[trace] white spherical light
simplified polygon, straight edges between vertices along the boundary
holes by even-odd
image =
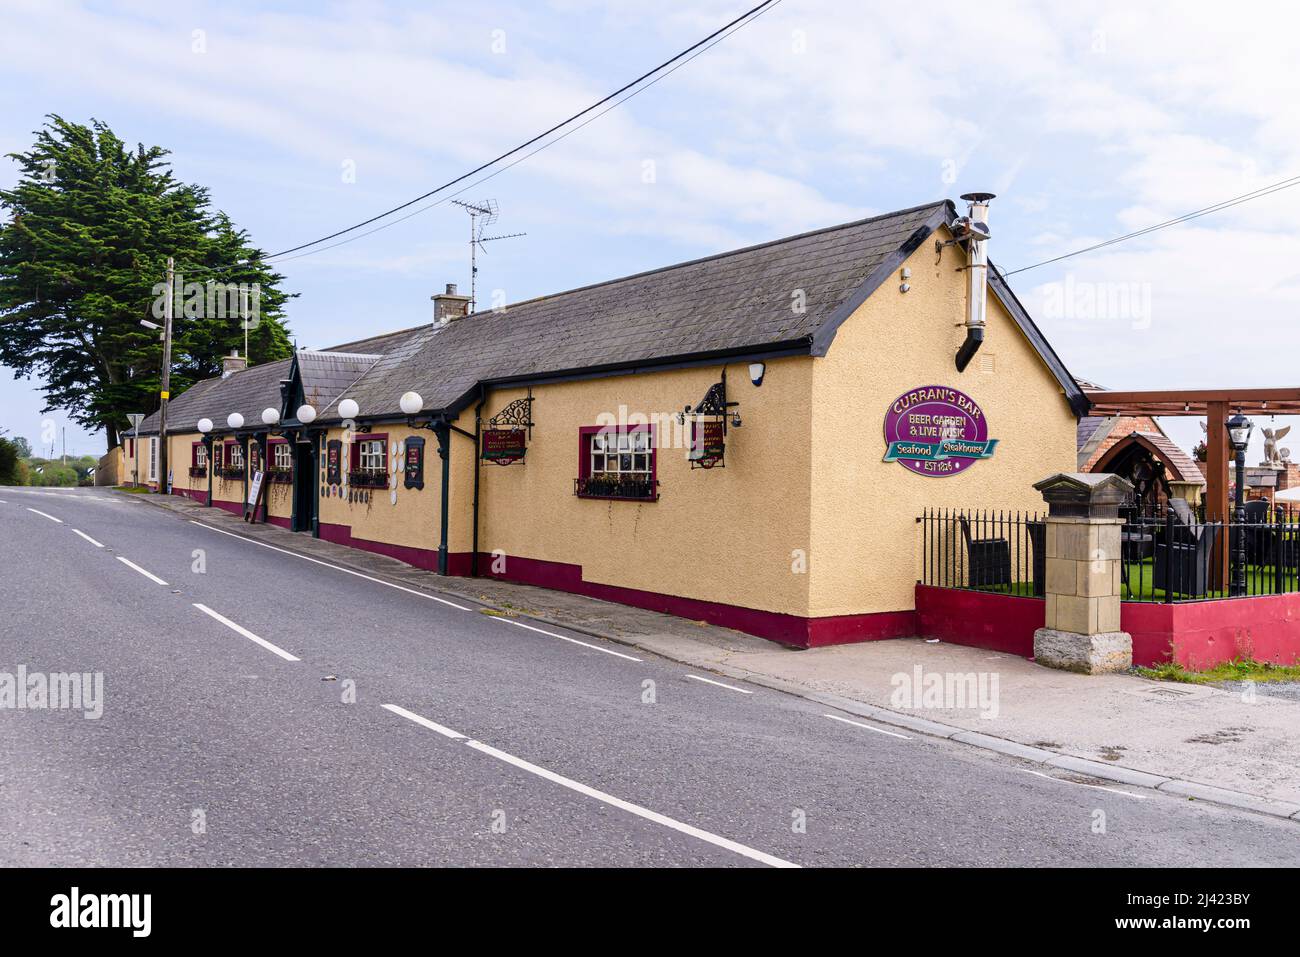
[[[261,414],[261,418],[263,423],[268,426],[276,424],[279,420],[279,411],[268,406]]]
[[[214,425],[211,419],[205,417],[198,420],[197,427],[200,433],[206,434],[212,430]]]
[[[297,419],[304,424],[309,424],[314,421],[317,415],[316,409],[311,404],[304,404],[298,408],[296,415]]]
[[[421,411],[423,407],[423,399],[419,394],[413,391],[408,391],[401,396],[399,403],[402,412],[407,415],[414,415]]]
[[[228,426],[233,429],[238,429],[243,427],[244,423],[244,419],[242,415],[236,412],[229,415],[227,419]]]
[[[345,419],[354,419],[359,413],[359,408],[358,404],[355,400],[348,398],[341,401],[338,406],[338,412],[341,417]]]

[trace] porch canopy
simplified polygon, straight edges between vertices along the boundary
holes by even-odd
[[[1100,389],[1084,389],[1091,404],[1090,414],[1100,416],[1188,416],[1207,419],[1207,459],[1206,520],[1228,522],[1231,514],[1228,493],[1228,464],[1231,456],[1226,425],[1229,416],[1239,412],[1250,417],[1278,415],[1300,415],[1300,388],[1254,388],[1199,390],[1112,391]],[[1226,582],[1229,558],[1226,548],[1220,548],[1215,565],[1221,585]]]

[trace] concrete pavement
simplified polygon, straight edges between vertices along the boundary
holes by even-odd
[[[910,733],[810,700],[738,682],[572,629],[487,615],[465,597],[410,587],[406,578],[278,550],[303,538],[259,527],[248,541],[238,520],[182,521],[131,496],[102,492],[52,493],[0,491],[3,670],[99,670],[106,678],[104,717],[93,721],[65,712],[0,712],[0,744],[23,759],[0,771],[0,824],[27,843],[10,843],[0,856],[12,863],[475,864],[1156,864],[1295,863],[1294,825],[1137,788],[1101,787],[1085,776]],[[193,833],[195,811],[203,811],[205,831]]]

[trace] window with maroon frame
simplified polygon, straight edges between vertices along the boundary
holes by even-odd
[[[267,451],[268,457],[267,476],[272,483],[287,483],[291,481],[292,467],[292,454],[288,441],[282,440],[270,440]]]
[[[579,441],[579,475],[575,482],[575,493],[578,497],[643,501],[653,501],[658,498],[657,455],[652,427],[645,425],[620,427],[596,426],[580,428]]]
[[[386,434],[375,435],[362,433],[355,436],[350,446],[349,483],[353,487],[372,488],[379,488],[388,486],[388,446]]]
[[[200,478],[205,478],[207,474],[208,461],[207,460],[207,449],[204,443],[200,441],[192,443],[192,459],[189,473],[191,477]]]

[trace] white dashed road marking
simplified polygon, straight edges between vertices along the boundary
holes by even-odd
[[[39,515],[57,523],[62,524],[62,520],[39,510],[28,507],[25,509],[35,514]]]
[[[80,530],[72,529],[73,532],[94,546],[100,548],[104,547],[102,544]]]
[[[752,691],[740,688],[710,679],[691,674],[687,674],[686,678],[713,685],[743,694],[752,694]]]
[[[623,653],[604,648],[597,645],[548,631],[507,618],[495,617],[497,621],[513,625],[594,650],[635,662],[641,662],[642,659]]]
[[[194,603],[194,607],[226,626],[235,632],[288,661],[296,662],[300,659],[270,642],[256,635],[201,603]]]
[[[195,520],[190,520],[192,524],[257,545],[319,565],[352,575],[372,582],[465,611],[472,611],[469,607],[426,593],[381,580],[347,568],[303,555],[211,526]]]
[[[1019,769],[1026,773],[1060,783],[1099,790],[1117,794],[1139,800],[1146,800],[1150,797],[1118,789],[1060,778],[1045,773],[1027,769]]]
[[[836,715],[826,714],[824,717],[860,728],[872,731],[881,734],[905,740],[912,740],[909,736],[875,727],[873,726],[850,720]]]
[[[140,566],[121,556],[117,556],[117,560],[158,584],[166,586],[168,583]]]
[[[666,816],[636,804],[618,798],[475,740],[468,740],[461,734],[394,705],[383,705],[383,707],[454,740],[463,740],[468,747],[546,780],[626,812],[760,863],[779,868],[798,868],[798,864],[774,856]]]

